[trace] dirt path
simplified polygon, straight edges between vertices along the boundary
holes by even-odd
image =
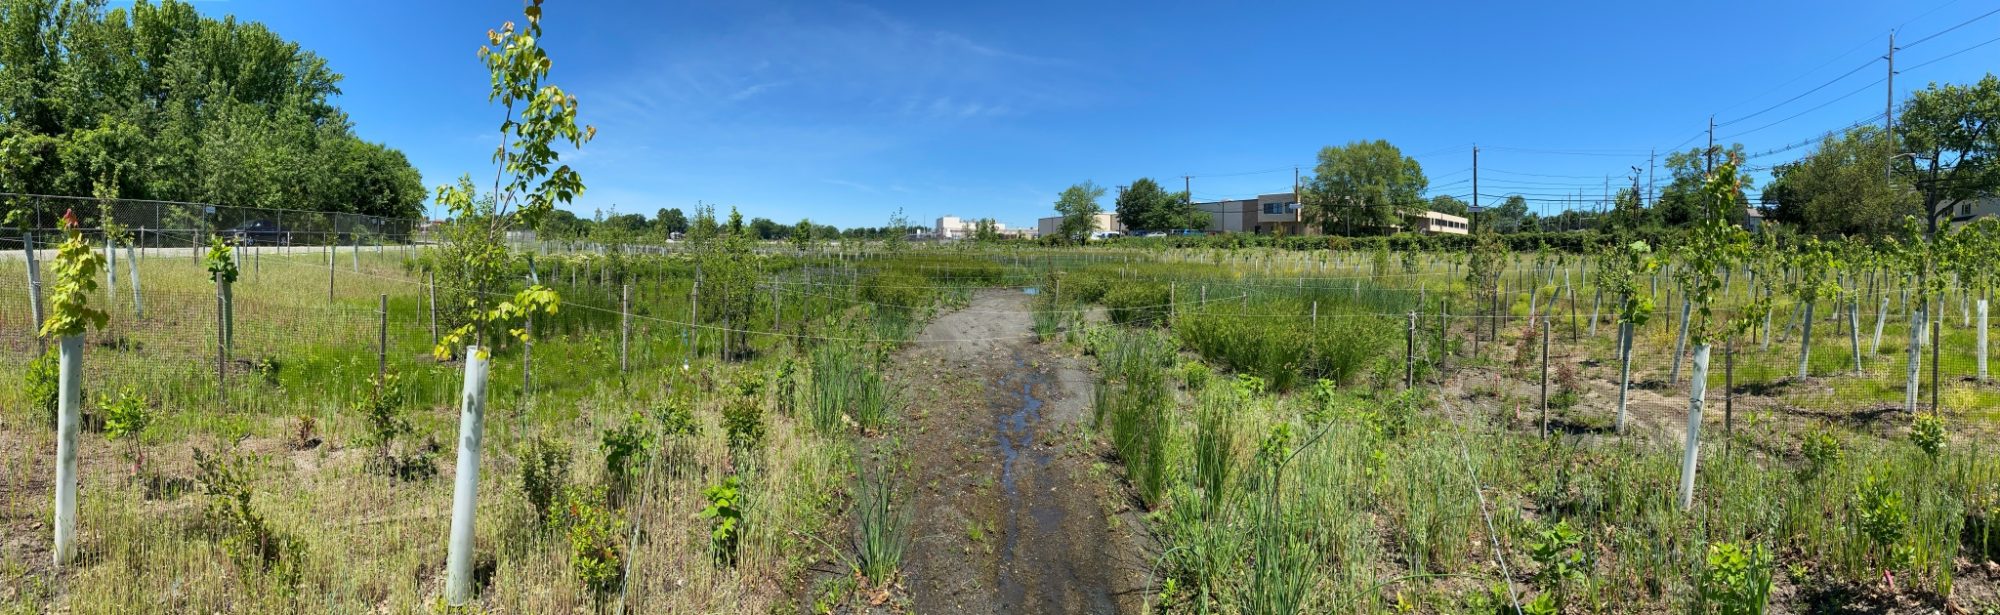
[[[1100,496],[1108,478],[1090,475],[1091,447],[1075,439],[1073,425],[1088,418],[1092,379],[1073,361],[1053,356],[1030,338],[1030,298],[1018,292],[993,290],[978,292],[968,307],[936,318],[898,361],[892,376],[912,402],[901,435],[915,493],[914,543],[905,564],[905,581],[915,613],[1137,613],[1145,582],[1146,561],[1128,523],[1113,531]]]

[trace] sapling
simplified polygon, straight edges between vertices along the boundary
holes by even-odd
[[[1683,509],[1692,507],[1695,475],[1699,452],[1699,435],[1703,414],[1712,337],[1721,332],[1723,322],[1716,316],[1713,303],[1721,284],[1721,273],[1747,256],[1750,244],[1747,232],[1734,224],[1742,201],[1742,177],[1738,175],[1739,160],[1732,154],[1728,160],[1718,165],[1705,180],[1697,199],[1706,214],[1695,226],[1687,240],[1682,264],[1674,272],[1691,313],[1684,329],[1694,346],[1690,385],[1689,411],[1680,485],[1680,502]]]
[[[1842,264],[1833,252],[1820,244],[1817,239],[1807,238],[1799,249],[1796,260],[1798,274],[1792,283],[1791,292],[1803,305],[1802,332],[1797,377],[1803,380],[1809,376],[1809,362],[1815,309],[1819,303],[1837,298],[1842,291],[1836,274]]]
[[[232,285],[239,275],[239,269],[235,261],[233,248],[219,236],[211,238],[209,248],[203,261],[204,266],[215,283],[222,310],[222,320],[219,324],[223,348],[233,350],[233,302]]]
[[[1618,351],[1620,363],[1619,391],[1614,428],[1617,432],[1623,433],[1630,380],[1631,360],[1634,332],[1651,318],[1653,311],[1652,297],[1639,293],[1638,281],[1641,276],[1649,275],[1658,268],[1659,262],[1653,258],[1650,246],[1643,241],[1633,241],[1618,248],[1598,270],[1598,283],[1601,289],[1615,297],[1618,305]]]
[[[53,301],[46,320],[41,323],[39,334],[42,338],[57,338],[59,342],[56,499],[55,506],[55,543],[52,555],[56,566],[66,565],[75,553],[74,536],[76,508],[78,435],[81,425],[81,390],[83,335],[89,327],[102,329],[108,321],[107,313],[88,306],[89,295],[97,289],[96,273],[106,262],[82,236],[74,211],[67,211],[61,219],[65,240],[59,245],[54,265],[56,283],[51,294]]]
[[[155,418],[147,400],[133,391],[129,386],[120,391],[117,397],[101,399],[98,405],[104,414],[106,440],[126,442],[124,454],[132,465],[132,476],[143,477],[144,453],[141,436]]]
[[[556,292],[538,284],[516,291],[510,300],[494,302],[499,276],[510,256],[505,233],[518,228],[535,228],[542,218],[586,189],[579,173],[560,161],[560,150],[579,148],[596,136],[594,127],[577,123],[578,99],[546,81],[553,62],[540,44],[543,38],[543,0],[530,0],[524,9],[525,27],[518,30],[512,21],[487,33],[487,44],[477,51],[491,76],[489,99],[504,108],[493,189],[482,199],[467,174],[454,186],[439,186],[435,201],[453,216],[446,247],[455,257],[443,270],[468,272],[474,285],[464,311],[465,322],[439,338],[432,352],[441,359],[456,356],[462,344],[469,355],[462,401],[458,473],[447,565],[446,600],[452,606],[463,606],[471,597],[473,528],[486,388],[485,379],[492,327],[507,328],[508,335],[527,340],[527,330],[511,326],[533,313],[556,314],[561,300]]]

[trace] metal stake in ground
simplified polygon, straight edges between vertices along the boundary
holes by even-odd
[[[628,353],[630,326],[630,308],[629,304],[631,287],[628,283],[621,286],[620,311],[621,320],[620,327],[620,342],[619,349],[621,373],[629,371]]]
[[[429,322],[433,348],[437,346],[439,339],[437,316],[437,305],[435,295],[435,272],[426,272],[427,293],[429,306]]]
[[[1415,356],[1414,342],[1416,333],[1417,311],[1410,311],[1408,315],[1408,324],[1406,332],[1406,361],[1405,386],[1406,390],[1414,388],[1414,360]]]
[[[387,350],[387,328],[388,300],[386,294],[381,294],[377,297],[379,302],[378,313],[379,326],[378,333],[378,369],[377,378],[378,382],[382,382],[386,374]]]
[[[38,325],[45,321],[42,298],[40,269],[36,254],[33,232],[28,232],[23,235],[23,246],[27,268],[31,306],[32,322]],[[34,327],[28,327],[30,334],[34,333]]]
[[[1551,323],[1545,316],[1541,324],[1541,359],[1540,382],[1540,416],[1542,437],[1546,438],[1550,435],[1549,428],[1549,409],[1548,396],[1550,332]]]
[[[140,279],[137,264],[137,260],[134,256],[134,247],[129,244],[125,246],[128,269],[131,284],[135,318],[144,318]]]

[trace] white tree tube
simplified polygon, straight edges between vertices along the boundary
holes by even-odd
[[[446,597],[450,606],[463,606],[472,597],[472,583],[476,504],[488,367],[488,359],[478,346],[468,346],[466,350],[466,365],[462,396],[462,405],[453,507],[448,553]]]

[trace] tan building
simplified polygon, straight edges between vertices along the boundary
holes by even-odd
[[[1263,194],[1255,198],[1196,203],[1196,208],[1209,214],[1209,224],[1204,230],[1209,233],[1228,233],[1232,232],[1260,234],[1311,235],[1318,234],[1318,228],[1304,220],[1301,207],[1294,193]]]
[[[1107,213],[1101,213],[1094,216],[1093,237],[1100,238],[1107,233],[1123,233],[1125,229],[1119,222],[1115,214]],[[1060,234],[1062,220],[1062,216],[1039,218],[1037,229],[1037,236],[1051,236]]]

